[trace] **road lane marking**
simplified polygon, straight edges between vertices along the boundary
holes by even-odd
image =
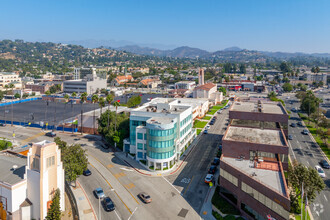
[[[183,194],[184,196],[186,192],[187,192],[190,185],[193,180],[194,176],[192,176],[191,180],[185,190]]]
[[[90,164],[101,176],[107,183],[111,188],[111,191],[113,191],[117,196],[122,202],[130,213],[132,213],[131,211],[126,204],[118,194],[115,190],[112,190],[113,189],[114,189],[112,186],[108,181],[101,173],[98,169],[96,169],[90,162]]]
[[[132,183],[128,183],[130,184],[123,185],[127,188],[130,189],[135,187],[136,186]]]
[[[130,220],[130,219],[138,208],[137,206],[129,217],[128,220]]]
[[[121,172],[119,173],[113,174],[117,180],[120,176],[121,177],[125,176],[127,175]]]
[[[37,138],[45,134],[44,132],[40,132],[40,133],[34,135],[30,137],[25,139],[26,140],[21,141],[21,144],[24,145],[24,144],[29,142],[35,139],[36,138]]]
[[[325,200],[328,201],[327,197],[324,195]]]
[[[310,166],[309,162],[306,160],[307,164]]]
[[[108,164],[107,167],[109,168],[113,168],[115,166],[111,164]]]
[[[132,194],[121,182],[118,178],[116,178],[117,180],[126,190],[136,202],[138,205],[139,203],[137,200]],[[96,160],[104,167],[114,176],[114,174],[110,169],[106,168],[106,166],[97,158],[87,153],[88,155],[92,157]]]
[[[171,183],[164,177],[162,176],[163,179],[170,185],[181,195],[181,192]]]
[[[119,168],[122,170],[129,171],[134,171],[132,169],[124,168]]]

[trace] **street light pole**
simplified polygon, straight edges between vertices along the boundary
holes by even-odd
[[[99,220],[101,220],[101,213],[100,212],[101,208],[100,201],[100,196],[99,198]]]

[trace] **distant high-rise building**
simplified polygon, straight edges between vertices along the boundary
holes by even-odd
[[[200,68],[199,71],[198,77],[199,83],[199,85],[204,85],[204,69]]]

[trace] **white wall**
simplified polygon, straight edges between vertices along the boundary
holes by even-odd
[[[17,188],[13,189],[9,189],[6,187],[15,187],[9,185],[0,183],[0,196],[7,198],[7,210],[12,213],[17,211],[19,210],[19,206],[23,203],[26,198],[26,191],[27,186],[26,184],[26,180],[24,180],[17,184],[23,184]]]
[[[40,217],[40,176],[39,172],[27,169],[27,197],[32,203],[33,204],[32,209],[32,217],[36,219],[39,219]]]

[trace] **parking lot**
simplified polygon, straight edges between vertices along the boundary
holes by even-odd
[[[80,114],[81,110],[81,105],[77,104],[54,102],[48,102],[44,100],[36,100],[34,101],[26,102],[17,104],[9,105],[0,107],[0,120],[6,120],[8,124],[8,122],[12,120],[18,122],[22,123],[26,123],[30,122],[33,123],[38,124],[45,121],[52,125],[76,116],[76,115]],[[94,109],[94,105],[88,103],[84,103],[83,108],[84,112],[90,111]],[[96,109],[99,105],[95,105]]]

